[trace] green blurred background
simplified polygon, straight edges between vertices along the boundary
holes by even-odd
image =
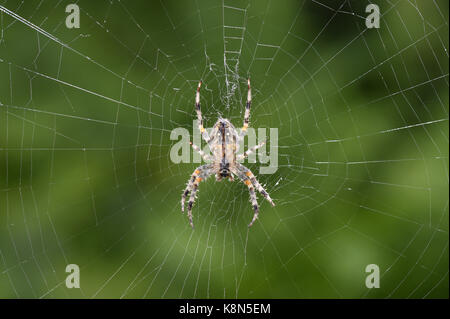
[[[366,1],[199,1],[0,1],[1,5],[24,19],[0,12],[0,298],[176,298],[181,297],[226,298],[449,298],[448,117],[448,1],[377,1],[382,15],[379,29],[365,28]],[[242,122],[247,76],[251,76],[253,87],[252,127],[278,127],[279,169],[272,175],[258,175],[259,164],[248,164],[278,205],[273,208],[259,196],[261,217],[251,229],[246,228],[252,216],[247,188],[240,182],[216,182],[213,177],[202,183],[193,211],[196,228],[193,232],[180,209],[181,193],[196,164],[175,164],[169,159],[171,130],[180,126],[192,131],[194,92],[198,80],[203,79],[202,106],[207,128],[220,116],[229,117],[238,128]],[[81,8],[80,30],[65,27],[65,5],[74,2]],[[81,289],[67,289],[65,283],[67,264],[78,264],[81,270]],[[365,266],[377,263],[381,274],[380,289],[365,288]]]

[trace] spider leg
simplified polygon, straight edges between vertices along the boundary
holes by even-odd
[[[186,199],[187,197],[190,193],[192,189],[193,183],[196,179],[200,173],[200,169],[198,167],[193,173],[191,176],[191,177],[188,182],[187,186],[183,192],[181,202],[181,209],[183,213]]]
[[[203,139],[208,143],[209,141],[209,137],[208,133],[205,128],[204,129],[202,115],[200,105],[200,90],[202,83],[203,82],[199,81],[196,93],[195,104],[196,111],[197,113],[198,123],[198,127],[201,133]]]
[[[237,157],[237,160],[240,161],[244,159],[249,155],[253,153],[258,149],[263,146],[266,142],[267,141],[264,141],[260,143],[249,149],[245,152],[243,154],[239,154]]]
[[[244,137],[247,131],[249,124],[250,111],[251,103],[252,98],[251,93],[250,79],[249,78],[247,82],[248,84],[248,92],[246,106],[244,117],[244,123],[242,128],[241,129],[239,137],[242,138]]]
[[[236,170],[235,173],[244,184],[247,185],[249,191],[250,197],[250,201],[254,210],[254,214],[252,220],[248,226],[249,227],[251,227],[258,217],[259,213],[259,207],[254,187],[250,179],[244,172],[240,170]]]
[[[187,197],[192,190],[193,186],[194,183],[196,179],[203,171],[211,169],[210,168],[210,164],[205,164],[195,169],[195,170],[192,174],[184,191],[182,195],[181,206],[182,212],[184,212],[184,205]]]
[[[261,194],[266,200],[270,202],[272,206],[276,206],[275,205],[273,201],[267,192],[261,185],[257,180],[253,173],[247,168],[243,165],[239,163],[236,163],[238,171],[247,176],[255,187]]]
[[[202,157],[205,161],[210,161],[212,160],[211,156],[207,154],[196,145],[191,142],[190,143],[190,144],[194,150],[198,152]]]
[[[182,211],[184,211],[184,206],[187,196],[191,193],[188,204],[188,211],[189,223],[193,229],[192,212],[192,207],[195,200],[195,196],[198,189],[198,186],[201,181],[209,177],[212,173],[212,164],[207,164],[199,167],[194,171],[182,196],[181,204],[182,208]]]

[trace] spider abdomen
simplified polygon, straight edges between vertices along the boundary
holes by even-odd
[[[238,149],[238,133],[232,123],[227,119],[219,119],[214,126],[211,137],[210,145],[213,155],[213,159],[216,169],[217,179],[219,180],[223,178],[231,176],[231,172],[236,163],[236,153]]]

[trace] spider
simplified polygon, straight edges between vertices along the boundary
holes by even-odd
[[[213,127],[210,136],[203,125],[201,109],[200,108],[200,90],[202,83],[200,80],[196,92],[195,105],[198,121],[198,127],[204,140],[208,145],[212,155],[207,154],[194,144],[190,143],[194,150],[200,154],[207,164],[197,167],[188,182],[187,186],[182,195],[181,206],[182,212],[184,212],[185,201],[190,193],[188,205],[188,216],[191,227],[194,228],[192,217],[192,207],[194,203],[197,190],[200,182],[215,174],[218,181],[227,178],[233,182],[235,174],[248,188],[250,196],[250,201],[253,207],[254,213],[252,220],[248,226],[251,227],[259,215],[259,209],[255,189],[259,191],[263,197],[275,206],[269,195],[257,180],[252,172],[238,161],[242,160],[265,144],[265,141],[249,149],[242,154],[237,155],[239,145],[239,141],[243,139],[246,134],[249,124],[251,100],[251,92],[250,79],[247,79],[248,92],[243,126],[239,132],[228,119],[219,118]]]

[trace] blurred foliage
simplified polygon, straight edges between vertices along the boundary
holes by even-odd
[[[77,1],[81,11],[81,29],[65,28],[65,7],[70,1],[17,1],[1,0],[0,4],[59,39],[59,43],[2,11],[0,21],[0,297],[61,298],[85,297],[116,298],[207,297],[336,298],[448,298],[448,80],[448,1],[377,1],[382,15],[380,29],[365,29],[365,1],[186,1]],[[192,130],[194,92],[197,81],[203,79],[202,105],[206,126],[211,126],[220,115],[231,119],[238,128],[242,123],[246,76],[251,76],[254,94],[251,126],[279,128],[279,170],[274,174],[257,176],[278,205],[273,208],[260,198],[261,212],[259,221],[249,230],[247,225],[253,215],[245,184],[214,181],[214,177],[202,183],[193,211],[196,228],[193,232],[180,211],[180,195],[196,164],[175,164],[169,159],[171,130],[180,126]],[[81,267],[81,290],[65,288],[65,267],[72,262]],[[365,266],[375,262],[381,270],[380,289],[365,288]],[[258,175],[258,164],[248,165]]]

